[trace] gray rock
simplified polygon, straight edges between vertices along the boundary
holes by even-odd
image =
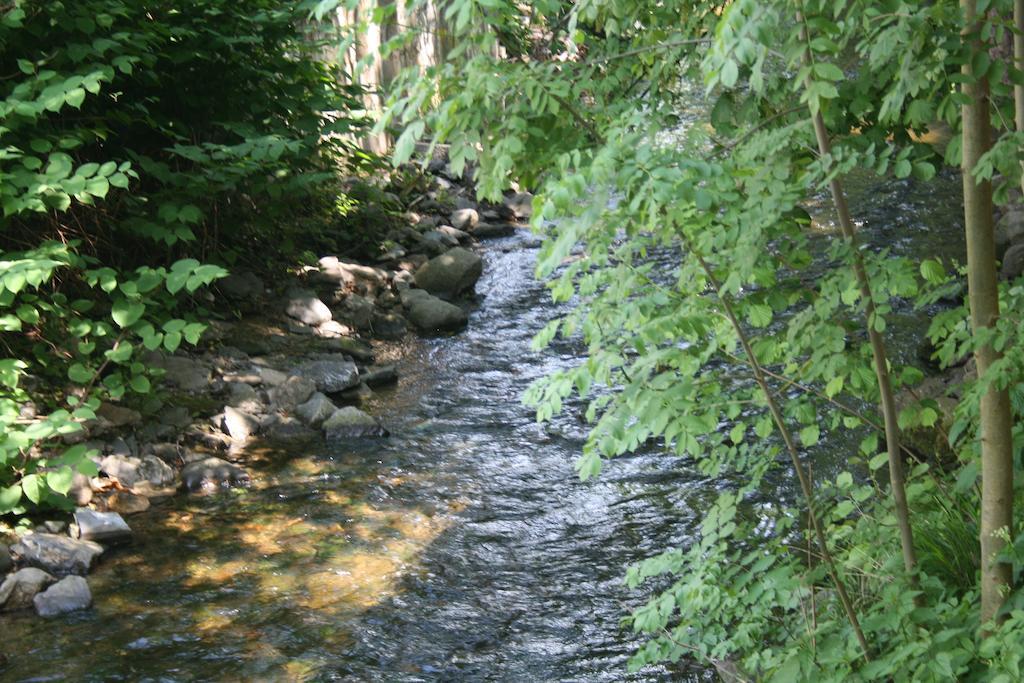
[[[472,209],[476,210],[478,206],[476,202],[463,196],[459,196],[455,198],[455,209]]]
[[[325,393],[336,393],[356,385],[359,383],[357,366],[353,362],[340,358],[328,358],[305,361],[292,370],[293,375],[311,380],[315,383],[316,390]],[[303,402],[309,398],[308,394]]]
[[[353,331],[350,327],[335,320],[331,320],[314,328],[315,333],[318,337],[329,338],[337,338],[351,335]]]
[[[450,246],[455,246],[459,243],[464,242],[468,242],[471,238],[470,234],[462,230],[457,229],[452,226],[445,225],[441,225],[435,231],[451,239],[455,240],[455,244]]]
[[[480,239],[507,237],[513,235],[516,230],[516,226],[506,223],[480,223],[472,232],[473,236]]]
[[[249,474],[243,469],[224,460],[214,457],[209,457],[187,464],[181,474],[183,487],[190,492],[208,491],[235,486],[247,486],[251,482]]]
[[[471,291],[482,273],[483,267],[482,259],[475,253],[460,247],[456,247],[443,254],[432,259],[417,270],[414,278],[417,286],[439,297],[448,299],[456,297],[463,293]]]
[[[372,321],[372,327],[373,333],[376,338],[388,340],[400,340],[407,334],[407,324],[404,317],[394,312],[385,312],[375,311]]]
[[[271,368],[263,367],[256,369],[262,383],[272,387],[276,387],[282,385],[287,381],[288,377],[286,373]]]
[[[0,586],[0,611],[4,611],[27,608],[31,606],[34,597],[46,587],[54,583],[57,579],[40,569],[31,567],[22,569],[6,578]]]
[[[374,417],[353,406],[349,406],[338,410],[329,417],[322,425],[326,436],[330,440],[353,438],[386,436],[387,432]]]
[[[533,195],[528,192],[522,192],[506,197],[503,203],[515,216],[522,219],[526,219],[531,217],[533,212]]]
[[[164,486],[173,482],[175,477],[174,472],[163,460],[154,455],[146,455],[141,458],[132,456],[110,455],[102,459],[99,464],[100,469],[110,477],[116,479],[125,486],[133,487],[142,482],[147,482],[155,486]]]
[[[307,290],[294,290],[289,293],[285,309],[287,315],[308,325],[315,326],[332,319],[331,311],[324,302],[319,299],[314,292]]]
[[[1003,258],[1000,274],[1001,278],[1008,280],[1015,279],[1024,273],[1024,243],[1019,243],[1011,246],[1006,252]]]
[[[291,412],[300,404],[306,402],[317,389],[316,383],[310,378],[303,376],[290,376],[284,383],[270,389],[268,393],[272,408],[278,411]]]
[[[338,409],[329,398],[321,393],[317,392],[306,402],[298,406],[295,411],[297,415],[307,423],[313,426],[319,426]]]
[[[372,294],[387,286],[387,273],[381,269],[355,263],[345,262],[334,256],[329,256],[319,259],[319,271],[317,276],[319,280],[352,290],[364,294]]]
[[[320,437],[319,431],[307,425],[299,419],[287,416],[273,415],[267,422],[264,428],[265,439],[275,442],[287,442],[291,443],[312,441]]]
[[[187,407],[183,406],[169,406],[162,410],[159,419],[161,424],[170,427],[178,429],[182,429],[188,426],[191,422],[191,415]]]
[[[120,514],[113,512],[100,512],[86,508],[81,508],[75,511],[74,517],[78,530],[78,539],[112,544],[126,542],[132,540],[132,531]]]
[[[450,216],[451,224],[454,228],[461,230],[469,230],[476,226],[480,219],[478,212],[475,209],[469,208],[454,210]]]
[[[375,387],[388,385],[396,383],[399,377],[396,367],[393,365],[387,365],[374,368],[361,374],[361,378],[362,382],[371,387]]]
[[[403,303],[407,308],[409,320],[422,332],[430,334],[448,332],[454,332],[462,330],[468,324],[468,314],[459,307],[435,297],[424,291],[411,289],[403,292]]]
[[[226,277],[217,281],[217,288],[230,299],[238,301],[250,301],[258,299],[262,296],[265,290],[263,281],[253,273],[248,271],[232,272]]]
[[[103,421],[112,427],[119,428],[134,425],[141,422],[141,415],[138,411],[109,403],[104,401],[96,411],[97,418]]]
[[[96,543],[53,534],[32,533],[23,537],[10,548],[13,557],[18,564],[39,568],[55,576],[64,576],[70,574],[84,575],[88,572],[97,557],[103,553],[103,547]]]
[[[1010,208],[995,225],[995,239],[997,256],[1002,255],[1013,245],[1024,241],[1024,208],[1020,207]]]
[[[0,575],[4,575],[12,568],[13,564],[8,547],[4,544],[0,543]]]
[[[250,415],[230,406],[225,406],[222,421],[223,429],[235,442],[242,443],[246,442],[250,437],[258,431],[259,427],[258,421]]]
[[[374,395],[374,393],[366,383],[360,383],[357,387],[347,390],[341,394],[341,398],[347,402],[356,402],[358,403],[370,400]]]
[[[263,411],[264,407],[260,399],[258,392],[249,384],[241,382],[232,382],[228,384],[228,405],[245,413],[255,414]]]
[[[89,477],[77,471],[72,475],[72,483],[67,495],[77,506],[84,506],[89,504],[93,497],[93,493]],[[0,567],[0,575],[4,572]]]
[[[92,596],[86,580],[79,576],[68,576],[54,584],[45,591],[36,595],[33,600],[36,611],[41,617],[51,617],[88,608],[92,603]]]
[[[191,358],[183,356],[168,356],[158,353],[146,355],[146,361],[149,366],[164,370],[164,381],[185,391],[192,392],[200,391],[208,388],[210,381],[210,369],[205,365]]]
[[[432,257],[440,255],[452,248],[452,245],[448,243],[448,239],[440,233],[432,231],[425,234],[422,247],[425,252]]]
[[[338,311],[339,317],[345,322],[357,329],[361,330],[370,329],[372,318],[375,308],[373,302],[365,297],[357,294],[350,294],[343,301]]]

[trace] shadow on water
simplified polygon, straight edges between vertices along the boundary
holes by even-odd
[[[464,334],[447,339],[416,341],[402,363],[399,387],[376,395],[369,409],[386,420],[393,437],[352,448],[283,453],[254,450],[254,486],[250,490],[202,498],[175,496],[130,519],[139,540],[116,552],[90,578],[96,603],[93,610],[49,622],[26,616],[0,616],[0,649],[9,659],[1,680],[170,680],[533,681],[710,680],[710,672],[682,667],[626,673],[626,661],[638,642],[619,622],[645,595],[628,591],[621,582],[627,564],[688,541],[723,483],[704,479],[687,461],[650,450],[612,462],[598,480],[581,484],[572,468],[586,430],[572,415],[558,417],[550,426],[538,426],[519,398],[531,381],[574,362],[581,351],[565,343],[542,355],[530,352],[529,339],[556,312],[543,286],[532,279],[535,242],[522,235],[491,243],[479,291],[485,294]],[[868,241],[947,255],[953,230],[934,229],[956,212],[946,205],[950,182],[939,180],[940,198],[915,185],[865,183],[859,193]],[[845,445],[824,444],[816,468],[824,476],[843,464]],[[783,473],[765,503],[789,497]]]

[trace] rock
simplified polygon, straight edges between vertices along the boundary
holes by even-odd
[[[366,383],[361,383],[356,387],[345,391],[340,396],[345,402],[354,403],[359,403],[370,400],[375,394]]]
[[[476,202],[463,196],[459,196],[455,198],[455,209],[478,209],[478,206]]]
[[[92,596],[86,580],[79,576],[68,576],[54,584],[45,591],[36,595],[33,600],[36,611],[41,617],[51,617],[70,612],[88,608],[92,603]]]
[[[469,230],[476,226],[480,219],[478,212],[474,209],[468,208],[454,210],[450,217],[451,225],[455,228],[461,230]]]
[[[372,363],[374,357],[372,348],[365,342],[361,340],[349,337],[326,339],[318,339],[316,345],[311,345],[311,349],[325,352],[336,353],[342,353],[364,363]]]
[[[292,417],[277,415],[272,415],[264,427],[265,439],[276,442],[288,442],[292,443],[317,440],[321,433],[300,420]]]
[[[146,354],[145,361],[150,367],[164,370],[164,381],[185,391],[194,392],[206,389],[210,382],[210,369],[203,364],[191,358],[183,356],[165,356],[160,353]]]
[[[518,218],[523,219],[527,219],[531,217],[533,212],[533,195],[527,191],[507,196],[502,204],[513,213]]]
[[[113,544],[127,542],[132,540],[132,531],[118,512],[100,512],[85,508],[81,508],[75,511],[74,517],[78,530],[77,537],[83,540]]]
[[[339,409],[334,413],[322,424],[326,437],[330,440],[353,438],[385,436],[388,434],[375,418],[352,406]]]
[[[10,554],[10,552],[6,544],[0,543],[0,575],[4,575],[12,568],[13,564]]]
[[[72,483],[67,495],[78,506],[84,506],[89,504],[93,497],[93,493],[89,477],[77,471],[72,475]],[[0,569],[0,575],[4,572]]]
[[[173,482],[175,478],[174,471],[161,459],[153,455],[148,455],[141,458],[131,456],[111,455],[102,459],[99,464],[100,469],[110,477],[116,479],[125,486],[132,487],[139,483],[144,481],[156,486],[164,486]]]
[[[0,611],[4,611],[27,608],[32,606],[34,597],[47,586],[53,584],[56,580],[53,576],[38,568],[31,567],[22,569],[6,578],[0,586]]]
[[[328,397],[321,393],[317,392],[306,402],[298,406],[295,411],[297,415],[307,423],[313,426],[319,426],[338,409]]]
[[[291,412],[300,404],[305,402],[318,389],[314,380],[304,376],[293,376],[288,377],[285,382],[273,388],[268,392],[272,408],[278,411]]]
[[[437,298],[422,290],[410,290],[403,291],[403,304],[407,307],[409,320],[422,332],[430,334],[446,332],[454,332],[462,330],[468,323],[468,314],[457,306]]]
[[[165,463],[177,465],[185,460],[185,449],[177,444],[166,442],[164,443],[158,443],[150,444],[147,448],[147,455],[152,455],[158,458]]]
[[[170,406],[161,411],[159,418],[161,424],[177,429],[183,429],[189,425],[191,421],[191,415],[187,407],[183,406]]]
[[[242,469],[224,460],[214,457],[208,457],[186,465],[181,474],[183,487],[190,492],[207,491],[234,486],[246,486],[250,484],[250,475]]]
[[[447,225],[441,225],[435,231],[451,239],[455,240],[455,244],[450,246],[455,246],[459,243],[463,242],[467,242],[471,239],[471,235],[466,232]]]
[[[360,375],[362,382],[371,387],[383,386],[397,383],[399,376],[395,365],[389,365],[385,366],[381,366],[365,372]]]
[[[98,419],[106,422],[109,426],[117,428],[138,424],[141,420],[141,415],[138,411],[112,404],[104,401],[95,412]]]
[[[295,320],[289,320],[287,323],[288,332],[295,335],[306,336],[314,336],[316,328],[305,324]]]
[[[31,533],[23,537],[11,547],[11,553],[16,562],[20,564],[39,568],[55,576],[64,576],[70,574],[84,575],[88,572],[96,558],[103,552],[103,547],[91,541],[78,540],[65,536],[50,534]]]
[[[1009,247],[1003,258],[1000,274],[1001,279],[1012,280],[1020,276],[1024,271],[1024,243],[1018,243]]]
[[[380,339],[391,340],[400,340],[407,334],[407,324],[404,317],[396,313],[375,311],[372,320],[372,330],[375,337]]]
[[[326,282],[363,294],[373,294],[387,286],[387,273],[381,269],[350,262],[344,262],[334,256],[327,256],[319,260],[319,270],[316,277],[321,281]]]
[[[439,219],[435,216],[422,216],[416,223],[414,227],[417,231],[424,232],[434,229],[439,223]],[[431,206],[423,206],[424,210],[434,208]],[[423,204],[427,204],[427,202],[423,202]]]
[[[314,292],[307,290],[300,290],[296,289],[289,293],[285,309],[287,315],[308,325],[315,326],[332,319],[331,311],[324,302],[319,299]]]
[[[365,330],[370,328],[373,314],[375,309],[373,302],[365,297],[357,294],[350,294],[343,301],[338,314],[341,319],[353,327],[360,330]]]
[[[448,243],[448,238],[435,231],[430,231],[424,237],[423,248],[426,253],[432,257],[440,255],[449,250],[453,246]]]
[[[232,382],[228,384],[228,405],[245,413],[254,414],[262,412],[264,408],[257,391],[249,384],[241,382]]]
[[[303,362],[292,370],[293,375],[311,380],[315,383],[315,390],[325,393],[336,393],[356,385],[359,383],[357,366],[353,362],[339,358],[322,358]],[[308,393],[303,402],[310,397]]]
[[[416,271],[414,279],[418,287],[442,298],[449,299],[456,297],[465,292],[471,291],[482,273],[483,267],[482,259],[475,253],[460,247],[456,247],[443,254],[432,259]]]
[[[261,382],[269,386],[274,387],[280,386],[286,382],[289,376],[285,373],[271,368],[263,367],[259,367],[257,370]]]
[[[997,222],[995,228],[995,240],[997,257],[1004,255],[1010,247],[1024,241],[1024,208],[1016,207],[1007,211]]]
[[[250,415],[230,406],[225,406],[222,421],[224,431],[237,443],[244,443],[254,434],[258,431],[259,427],[257,420]]]
[[[314,328],[315,334],[320,337],[327,338],[335,338],[349,336],[354,332],[351,328],[335,320],[331,320]]]
[[[238,301],[253,301],[261,298],[265,290],[263,281],[250,271],[241,271],[232,273],[216,282],[216,286],[227,298]]]
[[[480,223],[472,232],[473,236],[479,239],[506,237],[513,235],[516,230],[516,226],[506,223]]]
[[[149,509],[151,505],[149,499],[145,496],[135,494],[123,491],[117,491],[106,497],[105,502],[107,508],[110,512],[117,513],[124,515],[130,515],[144,512]]]

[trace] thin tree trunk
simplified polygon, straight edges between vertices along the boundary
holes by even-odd
[[[766,400],[772,418],[781,435],[795,471],[806,503],[810,524],[831,580],[835,588],[843,610],[863,651],[864,660],[870,661],[870,650],[852,602],[838,572],[838,567],[828,546],[827,540],[814,507],[813,489],[810,478],[801,461],[798,449],[768,383],[766,376],[741,324],[735,315],[728,296],[724,294],[713,272],[701,254],[694,249],[692,244],[687,245],[699,261],[718,297],[744,351],[759,387]]]
[[[979,159],[991,147],[991,129],[987,79],[973,77],[971,62],[968,58],[962,69],[965,79],[962,92],[971,100],[962,109],[962,166],[968,269],[969,302],[974,337],[996,324],[999,312],[993,221],[992,189],[990,181],[977,181],[972,173]],[[1013,476],[1012,439],[1011,432],[1012,418],[1008,392],[990,386],[982,396],[980,405],[982,498],[980,519],[981,569],[981,619],[984,624],[996,616],[1012,580],[1012,565],[995,559],[1006,543],[999,534],[1012,528]],[[965,17],[964,40],[969,42],[969,57],[978,54],[983,48],[978,33],[978,17],[974,0],[960,0]],[[983,377],[1001,355],[988,343],[976,346],[974,354],[979,378]]]
[[[833,178],[829,185],[842,233],[851,250],[854,271],[865,306],[866,324],[880,396],[881,409],[884,423],[891,488],[900,536],[902,555],[905,569],[912,583],[916,581],[914,572],[917,562],[906,491],[896,406],[889,371],[887,355],[884,340],[875,327],[876,308],[873,299],[873,294],[860,251],[857,237],[842,184],[838,178]],[[830,138],[820,111],[811,113],[819,152],[823,157],[831,154]],[[799,13],[796,17],[801,24],[801,38],[806,45],[808,39],[807,27]],[[811,54],[808,46],[804,58],[805,64],[811,65]]]
[[[1014,47],[1014,65],[1017,70],[1024,71],[1024,0],[1015,0],[1013,19],[1015,30],[1013,41]],[[1018,133],[1024,132],[1024,84],[1015,84],[1014,89],[1015,115],[1015,128]],[[1022,192],[1024,192],[1024,161],[1021,162],[1022,169],[1021,184]]]

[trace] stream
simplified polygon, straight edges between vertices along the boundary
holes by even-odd
[[[280,453],[253,449],[253,488],[204,497],[178,496],[156,503],[148,512],[128,518],[138,537],[133,545],[113,552],[90,577],[96,607],[49,622],[30,615],[3,617],[0,649],[9,659],[0,681],[108,680],[585,681],[712,681],[711,672],[685,664],[626,673],[626,661],[640,642],[619,622],[646,594],[627,590],[622,581],[627,565],[691,538],[702,514],[725,483],[706,480],[685,460],[652,450],[611,462],[597,481],[579,482],[573,468],[586,428],[570,415],[540,426],[519,398],[532,381],[574,361],[583,350],[563,342],[540,354],[530,351],[530,339],[556,312],[543,285],[532,278],[537,238],[523,234],[487,243],[485,271],[467,332],[451,338],[408,341],[399,364],[399,386],[378,392],[367,408],[390,428],[392,437],[351,448]],[[958,256],[958,178],[953,174],[921,187],[908,182],[868,182],[858,188],[868,240],[902,250]],[[843,446],[825,443],[820,450],[822,473],[844,462]]]

